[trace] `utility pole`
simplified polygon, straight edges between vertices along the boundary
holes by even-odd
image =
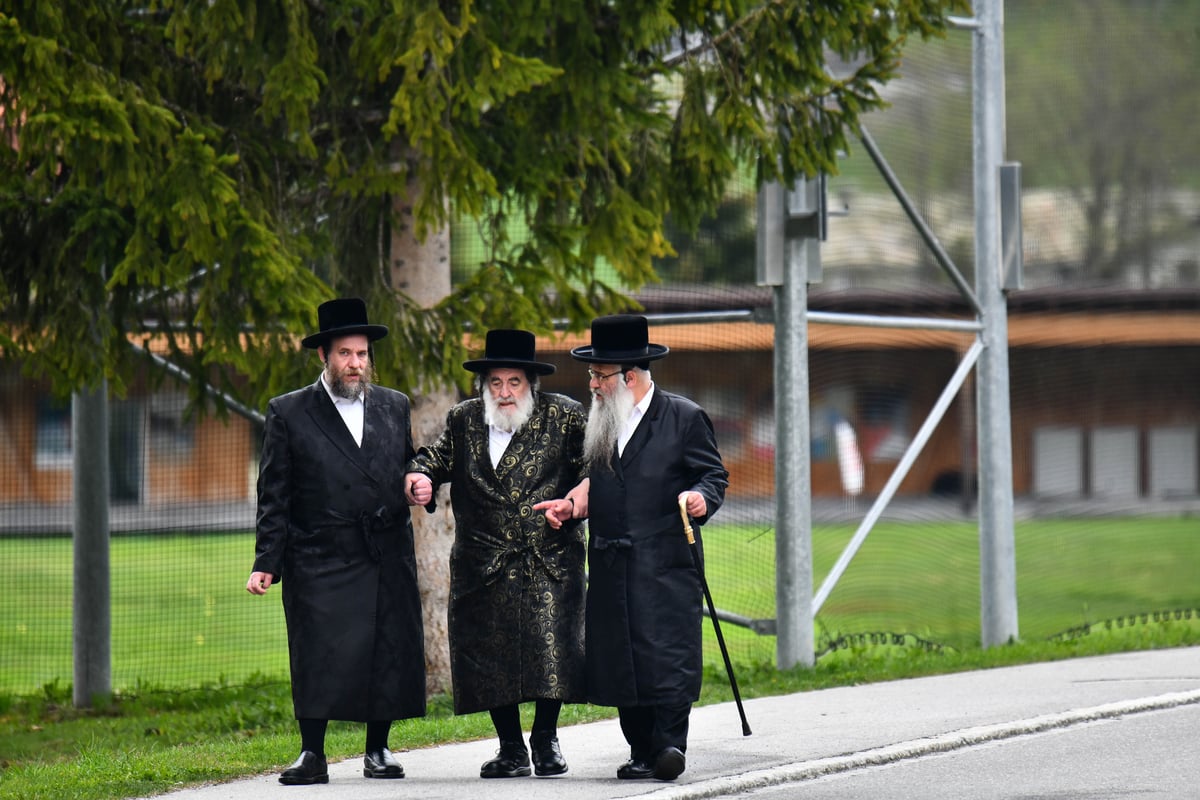
[[[810,668],[815,663],[811,526],[811,491],[809,377],[807,315],[807,284],[821,279],[819,243],[823,235],[822,178],[799,179],[790,191],[778,183],[765,184],[760,190],[758,200],[757,284],[773,286],[775,334],[774,366],[776,446],[775,453],[776,516],[776,636],[778,669],[789,669],[799,664]]]
[[[977,370],[980,568],[981,572],[981,636],[984,649],[1006,643],[1018,637],[1010,399],[1006,297],[1000,209],[1001,196],[1000,181],[1004,150],[1005,117],[1003,31],[1003,0],[977,0],[973,32],[973,100],[976,293],[982,308],[982,340],[984,347]]]

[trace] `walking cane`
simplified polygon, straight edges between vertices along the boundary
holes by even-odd
[[[751,732],[743,706],[733,669],[719,623],[715,606],[706,579],[701,556],[695,541],[695,535],[686,510],[686,496],[679,498],[679,507],[684,529],[691,551],[693,560],[699,576],[713,625],[741,722],[743,736],[750,736]]]

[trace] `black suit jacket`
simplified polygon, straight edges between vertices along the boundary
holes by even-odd
[[[410,403],[403,393],[372,385],[365,402],[362,447],[357,445],[320,381],[310,386],[273,399],[268,408],[259,473],[255,571],[269,572],[280,579],[287,622],[294,702],[297,717],[367,721],[410,717],[424,714],[425,690],[422,618],[409,510],[403,495],[404,467],[414,452],[410,429]]]
[[[706,499],[708,515],[696,521],[695,531],[721,506],[728,481],[708,416],[695,402],[656,388],[646,414],[619,458],[613,460],[612,469],[594,465],[590,472],[589,511],[589,581],[586,615],[588,701],[602,705],[631,706],[695,702],[699,695],[702,667],[701,634],[701,587],[676,500],[681,491],[699,491]]]

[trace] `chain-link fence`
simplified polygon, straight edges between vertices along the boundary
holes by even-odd
[[[1006,10],[1007,158],[1023,163],[1024,287],[1009,294],[1010,373],[1018,603],[1022,638],[1073,635],[1091,625],[1193,618],[1200,601],[1200,156],[1190,136],[1200,121],[1199,5],[1186,2],[1010,2]],[[113,683],[120,688],[238,682],[256,672],[286,676],[287,653],[278,595],[252,599],[243,588],[252,560],[258,426],[242,418],[197,420],[184,414],[184,389],[167,384],[139,387],[110,405]],[[775,439],[772,295],[754,284],[755,190],[748,179],[731,189],[726,206],[695,235],[673,234],[679,256],[658,265],[664,282],[637,295],[653,322],[651,338],[672,350],[652,371],[659,386],[696,399],[711,415],[732,480],[726,503],[704,532],[710,584],[736,661],[773,661]],[[963,646],[979,640],[979,553],[976,522],[974,386],[970,382],[959,394],[817,618],[818,651],[842,644],[914,641]],[[890,476],[972,339],[957,332],[861,328],[813,323],[809,332],[814,585],[820,584]],[[72,679],[72,569],[72,545],[70,409],[7,363],[0,376],[0,692],[27,692]],[[970,281],[973,253],[971,166],[971,33],[954,32],[944,41],[911,46],[900,79],[886,90],[894,106],[867,121],[870,134],[952,259]],[[822,278],[810,287],[810,309],[889,315],[969,317],[969,312],[860,146],[828,181],[828,238],[821,246]],[[539,342],[539,352],[560,368],[542,387],[587,400],[583,368],[568,356],[571,337]],[[481,256],[459,246],[455,269],[468,271]]]

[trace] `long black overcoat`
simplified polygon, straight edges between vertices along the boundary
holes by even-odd
[[[677,497],[684,490],[700,492],[706,499],[708,514],[693,525],[700,548],[699,528],[722,504],[728,481],[708,415],[689,399],[655,389],[648,410],[619,458],[615,455],[610,468],[594,464],[589,473],[589,582],[586,611],[588,702],[610,706],[677,705],[698,700],[702,674],[701,610],[702,587],[683,528]]]
[[[281,582],[288,636],[295,717],[360,721],[400,719],[424,715],[426,693],[423,630],[411,520],[403,492],[404,467],[414,451],[411,435],[409,399],[403,393],[372,385],[365,400],[362,446],[358,446],[320,381],[313,385],[273,399],[268,406],[258,484],[257,541],[254,570],[271,573]]]
[[[482,399],[472,398],[457,405],[448,413],[446,426],[437,441],[421,450],[408,469],[428,475],[436,486],[450,481],[456,537],[451,552],[448,627],[455,712],[464,714],[537,699],[583,702],[584,656],[583,626],[585,545],[582,520],[575,520],[554,531],[532,506],[541,501],[563,497],[581,478],[585,415],[580,403],[562,395],[538,392],[532,418],[514,434],[496,468],[492,467]]]

